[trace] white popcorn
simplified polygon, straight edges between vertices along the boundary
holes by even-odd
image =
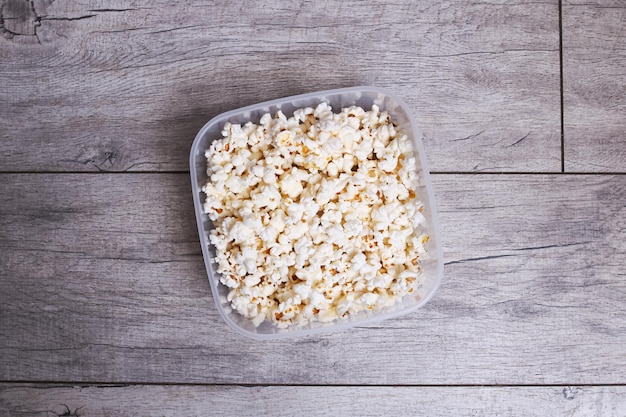
[[[245,286],[250,287],[252,287],[260,283],[261,279],[260,277],[256,276],[250,276],[252,275],[245,277],[244,282]]]
[[[288,206],[287,209],[288,219],[291,224],[295,223],[300,221],[305,211],[305,207],[299,203],[295,203],[291,202],[287,203],[288,199],[286,199],[285,202]]]
[[[215,247],[217,268],[221,283],[231,289],[226,298],[234,310],[246,317],[257,327],[267,320],[280,328],[305,324],[313,320],[327,322],[366,310],[377,310],[390,306],[417,289],[421,279],[420,261],[427,257],[425,245],[429,238],[420,230],[426,219],[422,213],[423,205],[417,198],[418,166],[411,142],[404,131],[393,124],[388,115],[375,105],[369,111],[357,106],[348,107],[335,114],[327,103],[320,103],[317,107],[297,109],[291,118],[279,111],[276,115],[263,114],[258,125],[249,122],[244,125],[226,123],[222,131],[223,139],[213,141],[206,153],[208,182],[202,189],[206,196],[203,208],[216,227],[209,233],[209,241]]]
[[[362,232],[364,228],[362,223],[359,221],[355,219],[356,220],[350,220],[344,223],[344,231],[346,234],[346,238],[350,238],[354,237],[358,235]]]
[[[263,166],[256,164],[252,169],[252,174],[259,178],[263,178],[265,170]]]
[[[299,222],[295,224],[287,226],[285,232],[288,237],[291,241],[296,241],[302,237],[306,233],[308,229],[308,225],[303,222]]]
[[[245,243],[250,240],[253,236],[254,231],[248,227],[241,221],[236,221],[228,231],[227,240],[228,242],[232,241],[237,244]]]
[[[276,240],[278,233],[278,231],[271,226],[267,226],[262,229],[262,230],[259,235],[263,242],[267,244],[270,244]]]
[[[366,263],[366,258],[364,254],[362,253],[358,253],[352,258],[352,262],[351,269],[355,270],[356,271],[360,270]]]
[[[291,174],[287,174],[281,179],[280,184],[280,188],[283,195],[286,195],[293,199],[299,196],[303,189],[302,183]]]

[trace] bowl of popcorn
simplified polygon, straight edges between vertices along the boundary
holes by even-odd
[[[437,289],[443,273],[443,258],[433,194],[419,130],[406,104],[395,95],[376,87],[352,87],[294,96],[262,103],[223,113],[209,121],[198,133],[191,148],[190,163],[194,204],[203,254],[210,285],[218,310],[228,324],[240,334],[257,339],[272,339],[313,334],[363,325],[409,313],[425,304]]]

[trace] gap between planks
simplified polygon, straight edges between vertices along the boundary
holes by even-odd
[[[560,87],[559,85],[560,93],[560,124],[561,154],[561,172],[565,174],[565,143],[564,120],[564,82],[563,75],[564,71],[563,62],[563,25],[562,0],[559,0],[558,5],[559,27],[559,79]]]
[[[54,385],[89,387],[115,387],[148,386],[217,387],[243,387],[247,388],[260,387],[299,387],[314,388],[318,387],[359,388],[385,388],[389,387],[408,388],[555,388],[567,386],[586,387],[626,387],[626,383],[600,383],[596,384],[588,383],[569,383],[565,382],[561,383],[541,384],[317,384],[289,383],[273,383],[269,384],[257,383],[214,383],[180,382],[153,382],[131,381],[106,382],[102,381],[63,381],[51,380],[47,381],[31,380],[0,380],[0,384],[11,385]]]

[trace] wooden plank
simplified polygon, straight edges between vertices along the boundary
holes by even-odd
[[[626,382],[626,316],[621,314],[626,298],[626,207],[626,176],[500,175],[434,175],[447,262],[443,284],[431,302],[412,315],[339,333],[294,340],[261,343],[239,336],[225,325],[213,304],[197,238],[187,174],[5,174],[0,177],[0,326],[0,381],[60,381],[287,384],[622,384]]]
[[[292,416],[296,415],[317,416],[413,416],[418,415],[439,416],[462,415],[498,416],[555,416],[584,417],[591,416],[622,417],[626,408],[626,386],[612,386],[497,387],[305,387],[259,386],[253,387],[231,386],[162,386],[158,385],[104,386],[69,386],[46,384],[29,385],[1,384],[0,389],[0,414],[4,416],[43,417],[67,415],[96,417],[149,415],[170,416],[212,415],[219,416]]]
[[[367,84],[385,87],[403,97],[414,111],[424,131],[431,168],[436,171],[560,171],[560,125],[558,31],[558,1],[439,1],[379,3],[365,7],[357,0],[321,3],[313,1],[269,2],[152,2],[147,6],[129,5],[125,2],[93,0],[84,2],[36,0],[25,6],[26,0],[0,0],[4,20],[0,46],[0,171],[187,171],[187,154],[194,136],[204,123],[221,112],[257,102],[310,91]]]
[[[597,172],[626,172],[626,31],[626,2],[619,0],[576,1],[568,0],[563,3],[563,60],[565,163],[566,171]]]

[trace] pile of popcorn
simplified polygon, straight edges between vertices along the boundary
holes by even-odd
[[[222,284],[230,288],[227,298],[233,309],[249,319],[257,326],[266,320],[280,328],[304,324],[316,320],[325,322],[366,310],[377,310],[394,304],[418,288],[422,274],[420,260],[426,257],[425,244],[430,238],[419,230],[424,221],[423,206],[416,194],[418,185],[417,164],[412,143],[403,131],[375,105],[368,111],[354,105],[335,114],[327,103],[321,103],[315,108],[299,108],[289,119],[280,111],[274,116],[265,113],[258,125],[249,122],[244,125],[226,123],[222,132],[223,138],[214,141],[206,152],[209,180],[203,188],[206,198],[203,209],[215,225],[209,237],[216,250],[217,271]]]

